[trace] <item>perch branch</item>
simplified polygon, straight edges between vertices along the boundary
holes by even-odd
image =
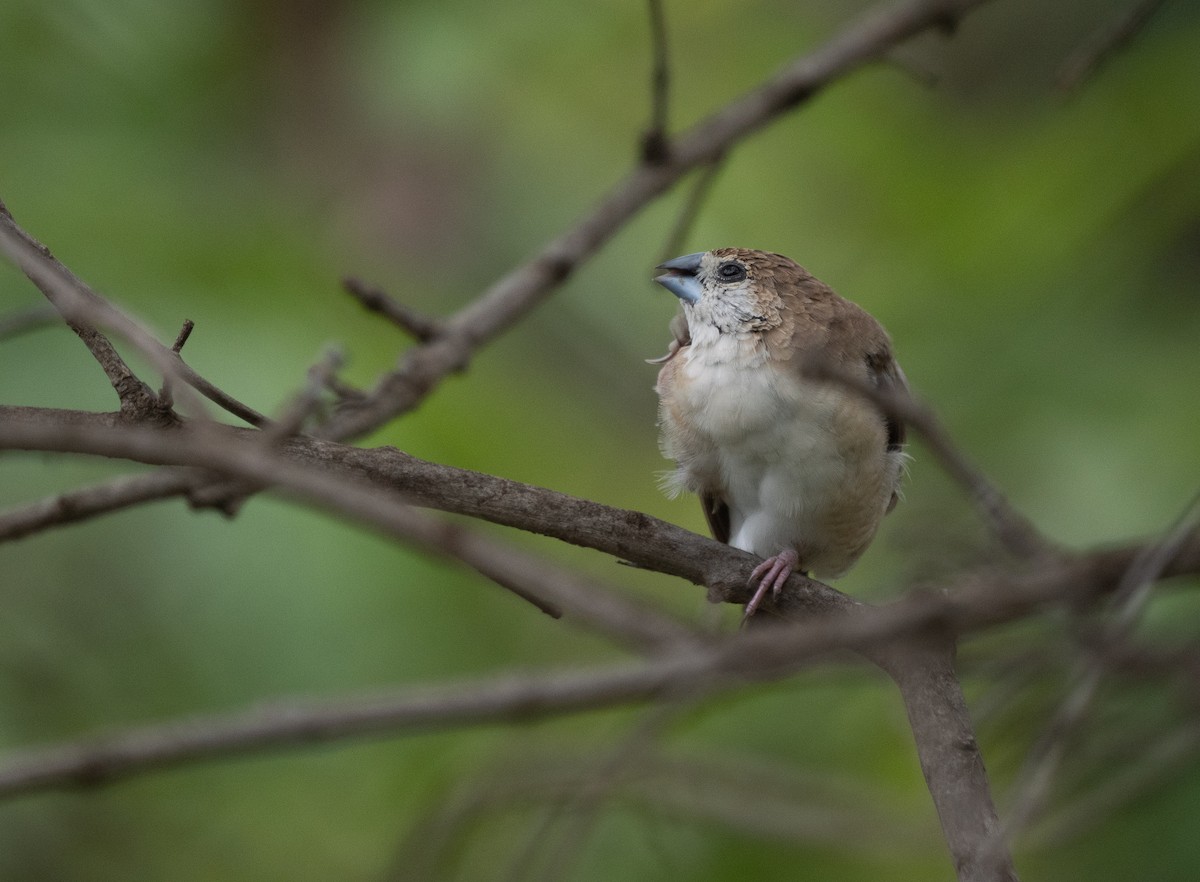
[[[357,278],[349,277],[343,279],[343,288],[367,310],[383,316],[419,342],[426,342],[438,336],[442,330],[441,323],[420,314],[393,298],[381,289],[369,286]]]
[[[82,453],[131,459],[157,465],[196,466],[260,485],[272,485],[317,507],[347,515],[418,548],[462,562],[545,610],[567,609],[574,619],[624,644],[646,649],[695,640],[692,631],[668,616],[583,577],[461,526],[430,517],[404,502],[386,488],[328,469],[295,462],[247,430],[238,431],[208,423],[163,430],[93,421],[29,420],[29,409],[0,407],[0,447]]]

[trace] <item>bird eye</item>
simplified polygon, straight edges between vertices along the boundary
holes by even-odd
[[[747,277],[746,269],[739,263],[735,261],[729,261],[722,264],[717,268],[716,273],[717,278],[722,282],[727,282],[731,283],[743,280]]]

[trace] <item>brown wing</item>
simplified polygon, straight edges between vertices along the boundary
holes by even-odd
[[[868,354],[867,363],[870,379],[875,386],[885,393],[908,395],[908,386],[904,373],[889,351],[884,351]],[[896,452],[903,450],[906,439],[906,426],[893,416],[884,414],[887,431],[887,451]]]
[[[701,493],[699,498],[712,535],[718,541],[728,544],[731,531],[730,510],[724,499],[709,493]]]

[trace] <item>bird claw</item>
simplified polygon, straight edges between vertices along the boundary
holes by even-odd
[[[769,590],[773,598],[777,598],[783,586],[794,571],[799,561],[798,554],[793,550],[787,549],[766,559],[753,570],[748,580],[748,584],[759,584],[750,602],[746,605],[742,620],[743,625],[757,610]]]

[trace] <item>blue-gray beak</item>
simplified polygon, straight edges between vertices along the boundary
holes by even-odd
[[[705,252],[701,252],[675,258],[660,264],[657,269],[667,271],[653,279],[683,301],[694,304],[700,300],[704,292],[696,276]]]

